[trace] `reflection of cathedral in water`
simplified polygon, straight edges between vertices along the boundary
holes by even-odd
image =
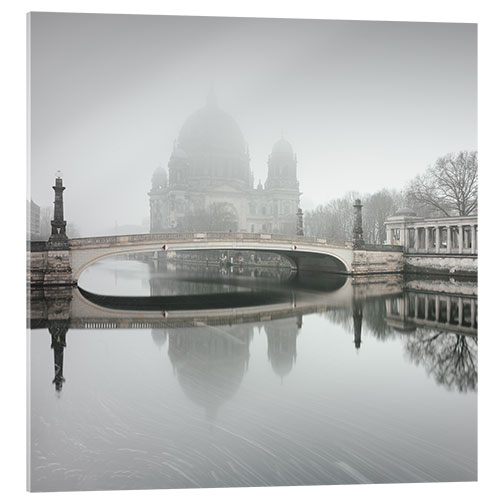
[[[268,358],[275,373],[282,378],[290,373],[296,360],[297,354],[297,349],[296,345],[297,337],[302,326],[302,317],[300,314],[297,318],[293,317],[284,319],[277,320],[266,323],[264,327],[267,338],[268,346]]]
[[[247,324],[233,326],[168,329],[168,354],[181,388],[190,400],[205,409],[207,417],[210,421],[214,421],[219,408],[236,394],[248,367],[249,355],[249,346],[253,336],[253,325]],[[153,337],[157,343],[161,336],[154,331]]]

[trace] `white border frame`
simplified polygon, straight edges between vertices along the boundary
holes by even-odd
[[[126,0],[74,0],[70,1],[18,0],[3,4],[0,18],[2,42],[2,134],[4,192],[2,197],[3,231],[9,240],[2,239],[2,260],[7,271],[3,281],[1,304],[7,324],[3,329],[4,345],[1,367],[3,387],[2,436],[2,490],[7,498],[25,497],[26,453],[25,397],[26,393],[24,317],[25,313],[25,195],[26,177],[24,168],[26,145],[26,12],[33,11],[191,15],[308,18],[443,22],[479,22],[479,104],[480,204],[481,233],[480,270],[480,325],[479,478],[478,483],[312,487],[302,488],[260,488],[196,490],[164,490],[78,493],[79,498],[108,498],[118,495],[122,498],[146,497],[197,498],[230,499],[236,494],[244,499],[256,495],[268,498],[283,494],[293,498],[303,495],[329,499],[333,495],[343,498],[421,499],[425,497],[442,498],[450,496],[454,499],[491,498],[500,491],[497,481],[497,464],[493,456],[499,445],[498,389],[495,382],[500,377],[494,361],[499,351],[499,335],[494,319],[497,290],[493,288],[500,231],[495,226],[497,192],[496,173],[500,166],[498,158],[499,128],[497,122],[500,115],[498,92],[500,86],[498,66],[499,29],[494,0],[422,0],[418,1],[384,0],[374,2],[369,0],[288,2],[271,0],[255,0],[247,4],[225,0],[198,1]],[[47,494],[43,497],[61,499],[73,497],[75,493]]]

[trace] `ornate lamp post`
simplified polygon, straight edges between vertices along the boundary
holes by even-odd
[[[63,185],[62,176],[62,172],[58,171],[56,173],[55,185],[53,188],[55,192],[54,209],[54,218],[51,222],[52,231],[48,241],[51,248],[68,248],[68,238],[66,234],[66,221],[64,220],[63,201],[63,192],[65,188]]]
[[[304,234],[303,221],[303,213],[301,208],[298,208],[297,214],[297,223],[296,234],[299,236],[303,236]]]
[[[353,244],[354,248],[359,248],[364,245],[363,233],[362,224],[362,205],[360,199],[356,199],[354,205],[353,204],[354,210],[354,214],[353,237]]]

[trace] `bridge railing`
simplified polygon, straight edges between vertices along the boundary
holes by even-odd
[[[96,245],[119,244],[130,244],[155,241],[163,242],[176,241],[229,241],[233,240],[252,241],[271,241],[288,242],[292,244],[302,243],[319,245],[345,247],[349,247],[351,243],[325,238],[310,237],[282,234],[235,232],[182,232],[173,233],[149,233],[126,235],[119,235],[76,238],[70,240],[70,246],[74,248]]]

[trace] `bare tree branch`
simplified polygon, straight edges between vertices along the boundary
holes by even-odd
[[[408,187],[406,195],[411,204],[423,207],[432,212],[446,216],[457,215],[461,216],[475,213],[477,209],[477,152],[462,151],[455,154],[449,154],[437,159],[434,166],[428,168],[425,174],[415,177]]]

